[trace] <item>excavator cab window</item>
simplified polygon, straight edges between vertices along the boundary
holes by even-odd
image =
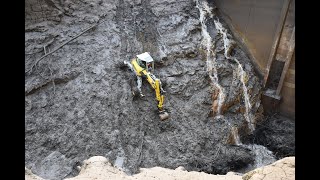
[[[142,67],[142,68],[146,68],[145,62],[141,60],[138,58],[137,59],[138,65]]]
[[[148,71],[152,71],[152,64],[151,63],[147,63],[147,69]]]

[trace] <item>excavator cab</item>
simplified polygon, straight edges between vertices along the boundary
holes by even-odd
[[[140,66],[150,72],[153,72],[154,70],[154,61],[153,59],[148,52],[147,52],[137,55],[137,61],[139,65]]]

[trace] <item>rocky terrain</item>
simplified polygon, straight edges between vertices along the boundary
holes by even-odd
[[[261,80],[256,76],[250,59],[232,38],[225,23],[215,13],[214,4],[206,5],[205,1],[181,0],[80,0],[26,0],[25,13],[25,127],[25,163],[27,168],[40,177],[47,179],[61,179],[76,176],[79,172],[77,168],[82,161],[92,156],[105,156],[114,164],[128,174],[138,173],[139,168],[161,167],[175,169],[182,165],[187,171],[202,171],[207,173],[224,174],[230,171],[236,171],[255,161],[255,155],[251,149],[237,145],[235,133],[241,136],[252,134],[256,124],[261,118],[262,108],[260,104],[261,88]],[[159,121],[154,92],[147,83],[143,82],[142,91],[146,97],[134,99],[131,93],[131,87],[129,82],[130,72],[116,68],[118,63],[131,59],[144,52],[149,52],[155,60],[155,75],[167,83],[164,106],[170,115],[169,121]],[[209,39],[212,46],[208,46]]]
[[[194,180],[203,180],[207,179],[214,180],[263,180],[270,179],[295,180],[295,157],[288,157],[280,160],[270,165],[259,168],[249,172],[245,174],[230,172],[225,175],[215,175],[192,171],[190,172],[186,171],[183,167],[179,167],[175,170],[158,167],[148,168],[140,168],[139,173],[132,176],[129,176],[120,170],[112,166],[112,164],[105,158],[101,156],[96,156],[85,160],[80,172],[76,177],[72,178],[68,178],[65,180],[75,180],[98,179],[127,180],[138,179],[145,180],[153,179],[160,180],[181,180],[191,179]],[[41,180],[43,179],[31,173],[27,168],[25,175],[26,180]]]

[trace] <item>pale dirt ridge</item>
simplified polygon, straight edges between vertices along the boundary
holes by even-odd
[[[140,172],[131,176],[126,175],[124,172],[112,166],[112,165],[105,157],[99,156],[95,156],[84,161],[78,176],[72,178],[68,178],[65,180],[77,180],[100,179],[125,180],[137,180],[135,179],[147,180],[151,179],[158,180],[205,180],[207,179],[214,180],[274,180],[278,179],[285,180],[295,180],[295,157],[287,157],[283,159],[279,160],[272,164],[267,166],[261,167],[247,173],[242,176],[233,172],[230,172],[225,175],[218,175],[208,174],[203,172],[187,171],[181,166],[174,170],[160,167],[146,168],[140,168]],[[25,176],[26,180],[41,180],[43,179],[35,175],[29,170],[26,167]]]

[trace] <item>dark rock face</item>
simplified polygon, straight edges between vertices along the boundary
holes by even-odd
[[[255,134],[255,143],[260,144],[264,146],[273,151],[277,158],[279,159],[290,156],[295,156],[295,125],[294,121],[285,117],[278,115],[274,116],[272,116],[267,118],[266,120],[262,122],[257,124],[257,128]]]
[[[44,45],[48,53],[95,23],[105,21],[42,60],[29,72],[25,76],[25,132],[26,166],[36,174],[51,179],[60,179],[78,174],[77,167],[84,160],[94,155],[101,155],[107,157],[130,173],[135,173],[139,167],[147,167],[160,166],[170,168],[184,166],[188,170],[202,171],[221,174],[238,169],[253,161],[252,153],[248,149],[227,144],[233,126],[246,129],[246,121],[244,117],[244,101],[242,84],[239,79],[238,64],[226,59],[223,55],[223,51],[217,53],[217,68],[219,76],[219,82],[225,90],[226,98],[223,108],[223,116],[215,116],[212,109],[215,89],[211,85],[206,69],[206,57],[201,44],[202,37],[198,11],[193,0],[122,0],[78,1],[74,0],[60,1],[55,0],[37,1],[27,0],[26,5],[25,41],[26,51],[25,59],[26,70],[30,69],[37,59],[44,55]],[[145,51],[150,52],[156,62],[155,75],[166,81],[165,107],[169,112],[171,118],[167,121],[159,121],[154,92],[147,82],[143,82],[142,90],[145,96],[143,99],[133,99],[130,86],[130,73],[115,67],[117,63],[128,60]],[[260,109],[260,81],[255,75],[249,59],[237,45],[231,52],[239,60],[247,74],[247,86],[252,107],[251,112],[254,119],[259,117]],[[216,49],[223,49],[223,42],[210,18],[207,22],[212,38],[216,43]],[[53,16],[44,13],[49,9]],[[50,165],[57,168],[50,169]]]

